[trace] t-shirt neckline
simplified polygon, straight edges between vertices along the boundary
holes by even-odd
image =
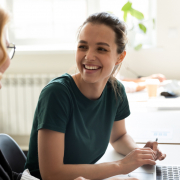
[[[107,84],[106,85],[101,95],[98,99],[94,100],[92,100],[88,98],[80,91],[73,78],[70,74],[66,73],[65,74],[69,76],[73,86],[73,90],[75,90],[77,94],[81,99],[82,101],[82,99],[88,103],[96,103],[100,102],[103,98],[105,93]]]

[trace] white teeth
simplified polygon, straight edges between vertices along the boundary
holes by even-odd
[[[100,67],[96,66],[91,66],[85,65],[85,68],[88,69],[98,69]]]

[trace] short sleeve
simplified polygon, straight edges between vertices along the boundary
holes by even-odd
[[[130,110],[128,101],[124,86],[123,85],[123,84],[118,81],[119,91],[120,89],[119,104],[117,109],[116,118],[115,116],[115,121],[118,121],[124,119],[130,115]]]
[[[62,84],[54,82],[49,84],[42,90],[38,103],[38,123],[37,130],[42,129],[42,128],[56,131],[60,132],[65,133],[67,124],[70,117],[71,111],[71,105],[70,96],[66,87]]]

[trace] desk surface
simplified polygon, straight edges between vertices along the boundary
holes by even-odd
[[[166,156],[165,160],[161,161],[157,161],[157,164],[160,165],[180,165],[180,145],[161,144],[159,144],[159,148],[162,152],[166,154]],[[123,158],[124,156],[116,152],[110,144],[109,144],[105,154],[104,155],[97,163],[109,162],[116,161]],[[143,147],[145,145],[143,144],[138,144],[139,147]]]
[[[180,123],[180,97],[176,98],[166,98],[158,96],[157,98],[148,99],[147,94],[147,92],[143,91],[139,92],[133,93],[127,93],[128,98],[130,107],[131,115],[127,118],[126,119],[126,125],[128,132],[133,138],[136,142],[140,143],[144,143],[148,141],[149,140],[155,140],[157,137],[159,143],[179,143],[180,145],[180,129],[179,131]]]

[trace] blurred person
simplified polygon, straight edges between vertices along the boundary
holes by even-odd
[[[10,65],[11,59],[13,58],[15,51],[15,45],[9,42],[7,34],[7,25],[9,21],[10,17],[8,13],[3,9],[0,6],[0,90],[2,87],[1,80],[3,77],[3,75]],[[26,169],[24,172],[20,173],[13,172],[10,166],[0,149],[0,179],[5,180],[36,180],[38,179],[30,175],[29,171]]]
[[[146,87],[146,83],[144,82],[148,79],[157,79],[161,82],[162,82],[167,79],[166,78],[163,74],[153,74],[149,76],[138,78],[134,79],[136,78],[125,78],[118,73],[116,76],[117,79],[124,85],[125,89],[126,92],[129,93],[137,92],[145,89]]]
[[[8,51],[7,49],[9,46],[9,42],[7,40],[6,27],[7,29],[6,24],[8,23],[9,19],[9,15],[2,9],[0,9],[0,90],[2,86],[1,84],[1,80],[4,72],[6,71],[10,64],[10,58],[7,52]]]

